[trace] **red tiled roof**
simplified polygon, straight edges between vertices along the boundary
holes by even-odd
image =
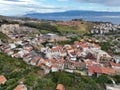
[[[60,63],[64,63],[66,61],[63,59],[59,59],[58,62]]]
[[[39,58],[41,57],[36,57],[32,59],[31,62],[35,63],[36,62],[41,59]]]
[[[52,60],[48,60],[51,61],[53,64],[56,63],[56,60],[54,59],[50,59]]]
[[[102,68],[102,73],[107,74],[115,74],[115,70],[111,68],[102,67],[101,70]]]
[[[62,47],[61,46],[57,46],[50,49],[53,51],[56,51],[62,49]]]
[[[111,66],[113,66],[120,67],[120,64],[118,63],[110,62]]]
[[[89,72],[94,73],[102,73],[101,67],[99,66],[88,66],[88,68]]]
[[[27,90],[26,86],[22,84],[23,85],[17,85],[17,87],[13,90]]]
[[[95,44],[94,43],[94,47],[97,48],[101,48],[99,45]]]
[[[42,62],[40,62],[36,65],[39,66],[43,65],[42,64]]]
[[[58,84],[56,88],[56,90],[65,90],[65,88],[63,84]]]
[[[29,53],[27,53],[22,56],[24,57],[26,57],[32,54]]]
[[[80,43],[80,46],[83,48],[87,48],[87,45],[84,43]]]
[[[77,67],[77,66],[81,67],[86,66],[86,63],[82,62],[75,62],[75,66]]]
[[[65,51],[64,50],[60,50],[61,53],[65,53]]]
[[[74,43],[75,45],[79,45],[79,41],[75,41]]]
[[[88,65],[92,65],[92,61],[90,60],[88,60],[84,62]]]
[[[99,73],[111,75],[109,74],[115,74],[115,70],[111,68],[109,68],[98,66],[88,66],[88,71],[91,73]]]
[[[6,82],[7,80],[4,75],[0,75],[0,84]]]
[[[56,65],[52,65],[52,68],[58,68],[58,66]]]

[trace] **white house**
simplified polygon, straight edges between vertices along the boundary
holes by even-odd
[[[51,68],[52,73],[53,72],[55,72],[59,71],[59,69],[57,65],[53,65]]]
[[[10,43],[9,45],[11,49],[12,49],[16,48],[16,45],[14,43]]]
[[[67,53],[63,50],[61,46],[54,46],[56,47],[49,48],[45,51],[46,57],[49,59],[53,58],[57,58],[61,56],[63,57],[67,55]]]
[[[120,70],[120,64],[118,63],[110,62],[112,68],[116,70]]]

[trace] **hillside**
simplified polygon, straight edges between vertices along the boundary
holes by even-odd
[[[18,85],[20,81],[22,81],[29,87],[33,86],[36,81],[37,83],[37,80],[43,76],[43,71],[39,68],[25,64],[22,59],[18,59],[12,58],[2,53],[0,53],[0,74],[6,75],[4,76],[8,79],[7,80],[6,84],[2,85],[0,88],[0,90],[13,90],[16,86],[17,85]]]
[[[56,25],[55,26],[58,30],[60,33],[69,33],[82,34],[89,33],[90,28],[92,27],[93,23],[88,22],[84,21],[76,21],[80,24],[76,25],[72,25],[74,26],[68,25],[69,26]]]
[[[57,84],[61,83],[65,86],[66,90],[105,90],[105,83],[111,83],[111,80],[105,75],[101,75],[101,76],[97,78],[95,77],[81,76],[81,75],[76,73],[76,74],[69,73],[63,72],[59,72],[51,73],[47,75],[45,75],[43,74],[43,70],[41,70],[41,68],[29,65],[24,62],[23,61],[22,59],[18,59],[12,58],[2,53],[0,53],[0,74],[4,75],[7,79],[7,81],[4,85],[0,85],[0,90],[12,90],[18,85],[20,81],[24,82],[24,83],[28,88],[28,90],[55,90]],[[120,76],[113,76],[114,80],[119,83],[120,81]]]
[[[29,88],[28,90],[31,88],[33,90],[55,90],[57,84],[59,83],[63,83],[65,85],[66,89],[67,90],[77,90],[75,89],[84,90],[89,90],[88,87],[92,88],[90,89],[93,90],[104,90],[103,86],[100,86],[100,85],[96,83],[95,78],[93,81],[91,78],[87,77],[83,77],[79,74],[73,74],[62,72],[51,73],[45,76],[43,76],[43,73],[41,69],[37,67],[31,66],[26,64],[20,59],[15,59],[8,56],[4,54],[0,53],[0,74],[4,74],[7,79],[7,82],[3,85],[0,86],[0,90],[12,90],[18,85],[20,81],[23,81],[25,85]]]
[[[0,33],[0,39],[4,42],[8,42],[6,41],[10,40],[8,36],[1,32]]]
[[[60,34],[69,33],[82,34],[89,33],[89,29],[92,27],[93,23],[83,21],[79,21],[78,20],[79,24],[74,26],[68,26],[70,25],[67,26],[57,25],[56,22],[51,22],[55,24],[47,23],[26,23],[23,25],[30,27],[38,29],[40,32],[44,34],[49,33],[59,33]]]

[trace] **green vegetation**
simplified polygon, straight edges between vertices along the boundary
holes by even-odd
[[[63,72],[50,73],[50,74],[43,76],[43,70],[42,72],[41,68],[29,65],[25,63],[24,62],[22,59],[18,59],[12,58],[2,53],[0,53],[0,74],[4,74],[7,79],[7,81],[4,85],[0,85],[0,90],[13,90],[19,83],[19,81],[23,81],[26,86],[27,84],[28,89],[37,90],[55,90],[56,86],[60,83],[64,85],[66,89],[67,90],[105,90],[105,84],[108,83],[112,83],[110,79],[107,75],[102,75],[99,77],[98,78],[96,77],[81,76],[80,74],[75,74]],[[117,82],[115,83],[120,83],[120,76],[118,75],[110,77],[112,78]]]
[[[8,35],[3,34],[5,33],[0,32],[0,39],[4,42],[6,42],[10,39],[6,36]]]
[[[120,52],[118,53],[115,52],[114,54],[120,56]]]
[[[82,34],[89,33],[87,26],[88,28],[88,26],[84,24],[81,24],[77,26],[63,26],[55,25],[59,32],[64,33],[69,33]]]
[[[6,17],[2,16],[4,17],[0,16],[0,21],[1,19],[0,26],[3,24],[20,24],[16,21],[11,21],[10,19],[10,21],[5,19],[8,17]]]
[[[84,77],[79,74],[74,74],[63,72],[57,72],[55,73],[51,73],[47,75],[42,79],[39,80],[40,83],[39,83],[35,89],[36,90],[55,90],[57,84],[61,83],[62,84],[65,86],[66,90],[105,90],[104,87],[105,86],[98,83],[96,83],[96,80],[89,77]],[[47,84],[47,88],[46,86]]]
[[[25,84],[29,87],[33,87],[35,82],[36,82],[36,80],[42,77],[43,73],[44,72],[40,69],[42,68],[32,66],[25,63],[24,62],[22,59],[18,59],[12,58],[4,54],[0,53],[0,74],[6,75],[4,76],[6,77],[8,81],[5,83],[7,84],[1,85],[0,90],[13,90],[16,86],[17,85],[18,85],[20,80],[24,81]]]
[[[70,37],[70,40],[66,41],[57,41],[57,44],[63,45],[67,44],[71,44],[70,45],[74,43],[75,41],[79,41],[79,37],[75,36],[74,37]]]
[[[24,25],[29,27],[38,29],[41,33],[45,34],[49,32],[59,33],[59,32],[56,27],[51,25],[48,23],[25,23]]]
[[[50,32],[59,33],[60,34],[69,33],[82,34],[89,33],[89,29],[91,26],[91,24],[87,22],[83,22],[83,20],[79,25],[75,26],[66,26],[52,25],[49,23],[26,23],[23,25],[27,26],[38,29],[41,33],[45,34]]]
[[[56,26],[59,32],[60,31],[62,33],[79,33],[77,34],[85,33],[86,32],[85,28],[81,27],[73,26],[72,27],[68,26]]]
[[[102,42],[104,43],[99,43],[99,44],[101,47],[101,49],[107,52],[108,52],[108,51],[110,48],[110,43],[108,42]]]

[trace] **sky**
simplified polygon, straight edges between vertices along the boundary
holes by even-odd
[[[71,10],[84,10],[101,11],[107,11],[120,12],[120,0],[0,0],[0,15],[13,16],[19,15],[17,16],[23,15],[27,13],[31,13],[36,12],[40,13],[57,12],[61,12]]]

